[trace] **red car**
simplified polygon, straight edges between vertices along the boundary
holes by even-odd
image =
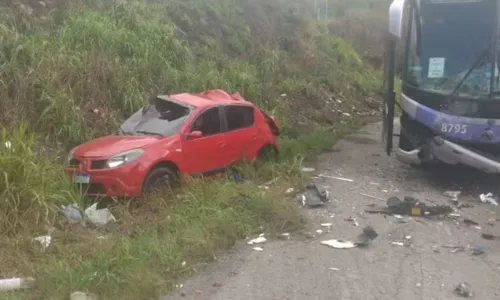
[[[276,119],[267,115],[252,103],[245,100],[238,93],[231,95],[222,90],[211,90],[198,94],[183,93],[166,96],[158,96],[123,123],[120,129],[120,134],[107,136],[84,143],[71,150],[65,169],[71,178],[72,182],[81,188],[83,192],[90,196],[126,196],[133,197],[140,196],[143,191],[164,183],[168,184],[180,181],[184,175],[208,174],[222,171],[237,162],[246,161],[253,163],[258,157],[271,154],[278,154],[279,148],[278,140],[279,128]]]

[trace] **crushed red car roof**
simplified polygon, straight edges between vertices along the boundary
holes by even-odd
[[[198,107],[212,105],[216,103],[222,104],[237,103],[243,103],[253,105],[252,103],[246,100],[237,92],[231,95],[225,91],[220,89],[213,90],[208,90],[198,94],[183,93],[175,94],[171,95],[170,97],[178,101],[189,105]]]

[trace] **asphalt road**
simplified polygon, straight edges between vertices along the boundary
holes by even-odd
[[[322,156],[315,173],[350,178],[353,182],[318,177],[316,183],[330,190],[332,202],[321,208],[312,209],[304,208],[304,213],[309,217],[312,231],[316,236],[312,238],[292,234],[289,240],[272,240],[261,246],[265,251],[253,251],[251,246],[243,244],[236,247],[190,279],[165,299],[241,300],[306,299],[386,300],[390,299],[407,300],[418,299],[425,300],[462,299],[452,291],[459,282],[469,283],[475,299],[500,299],[500,241],[484,240],[480,234],[484,232],[500,235],[499,208],[479,202],[479,194],[483,192],[500,193],[499,178],[462,168],[439,167],[428,170],[417,169],[403,165],[384,155],[379,143],[380,131],[379,124],[372,124],[339,142],[332,152]],[[430,220],[419,217],[403,217],[404,223],[391,216],[361,214],[370,203],[385,205],[384,201],[368,197],[363,194],[385,199],[391,196],[413,196],[430,204],[452,204],[443,194],[444,190],[463,189],[458,201],[474,205],[458,212],[461,216],[478,222],[479,226],[472,226],[447,218],[440,220]],[[365,225],[370,225],[380,234],[368,248],[334,249],[321,244],[321,240],[336,239],[355,239]],[[409,247],[395,245],[391,242],[402,242],[406,236],[411,236]],[[464,246],[466,250],[453,252],[446,245]],[[474,247],[482,247],[484,254],[472,255]],[[323,228],[319,225],[326,222],[334,223],[331,229]],[[346,219],[352,216],[359,223],[358,227]],[[499,218],[493,225],[488,224],[489,218]],[[318,229],[323,229],[323,234],[314,233]]]

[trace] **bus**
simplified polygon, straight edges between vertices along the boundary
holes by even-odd
[[[397,160],[416,166],[422,166],[437,162],[456,165],[465,165],[490,173],[500,173],[500,90],[498,73],[500,0],[394,0],[389,8],[389,23],[384,75],[384,97],[382,131],[382,143],[387,156],[394,152]],[[396,79],[399,75],[401,82],[401,93],[396,96]],[[393,139],[394,135],[399,135],[398,148],[393,151]],[[400,108],[399,122],[394,120],[396,107]],[[394,128],[399,123],[399,134],[395,134]],[[401,71],[397,73],[397,63],[401,63]]]

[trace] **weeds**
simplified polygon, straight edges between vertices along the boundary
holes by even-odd
[[[68,2],[60,0],[34,9],[24,6],[0,7],[0,124],[3,131],[0,140],[0,229],[2,233],[0,263],[3,267],[0,276],[33,276],[37,280],[35,289],[26,293],[1,295],[2,299],[63,299],[75,290],[92,291],[104,299],[144,299],[170,289],[177,278],[189,275],[198,262],[214,260],[220,250],[231,246],[244,237],[264,231],[270,234],[301,228],[303,222],[295,202],[282,194],[287,188],[304,185],[305,179],[300,171],[304,160],[331,148],[335,141],[358,125],[357,119],[345,116],[364,110],[363,99],[379,86],[379,75],[342,37],[330,35],[326,27],[306,15],[308,8],[303,1],[175,0],[145,2],[120,0],[107,1],[85,0]],[[94,137],[115,132],[121,121],[145,103],[151,95],[199,91],[218,87],[233,92],[238,91],[246,98],[278,117],[282,129],[280,163],[266,164],[259,170],[243,165],[241,171],[247,181],[239,184],[228,178],[206,181],[193,180],[176,195],[169,192],[112,207],[118,222],[103,229],[59,224],[56,217],[59,202],[85,204],[73,190],[61,168],[66,152],[77,144]],[[32,241],[32,237],[52,232],[53,242],[45,251]],[[273,183],[266,191],[257,186],[272,179]]]

